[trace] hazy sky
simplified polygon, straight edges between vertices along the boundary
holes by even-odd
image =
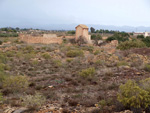
[[[150,26],[150,0],[0,0],[0,27],[5,27],[9,26],[14,27],[39,27],[46,26],[52,24],[92,24],[109,25],[124,26],[122,25],[133,26]]]

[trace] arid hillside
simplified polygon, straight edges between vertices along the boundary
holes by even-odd
[[[29,44],[19,41],[19,37],[8,37],[6,38],[0,38],[3,43],[0,46],[0,102],[1,100],[0,108],[0,112],[5,113],[75,113],[117,113],[129,110],[128,112],[130,113],[138,111],[144,111],[149,112],[149,103],[147,100],[143,100],[143,98],[149,99],[149,83],[150,67],[150,48],[143,48],[144,46],[140,46],[141,48],[134,48],[123,50],[122,47],[126,48],[122,43],[117,46],[122,50],[116,48],[113,44],[107,42],[103,46],[99,46],[83,44],[78,45],[65,40],[62,44]],[[113,52],[109,52],[112,46]],[[142,43],[137,41],[136,44]]]

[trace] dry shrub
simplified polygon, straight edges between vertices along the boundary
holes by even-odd
[[[91,67],[91,68],[84,69],[80,72],[79,73],[80,76],[86,78],[92,78],[96,72],[95,68]]]
[[[69,50],[66,54],[67,57],[72,57],[83,56],[83,54],[84,54],[82,50]]]
[[[23,105],[30,108],[34,108],[33,109],[41,107],[46,101],[46,98],[42,95],[39,93],[34,94],[36,95],[27,95],[23,97],[21,97],[22,102],[23,100]]]
[[[2,83],[3,83],[3,88],[11,90],[13,92],[18,92],[23,90],[24,88],[24,90],[27,89],[29,84],[28,79],[26,76],[9,76],[11,77],[6,77],[8,78],[4,79]]]
[[[119,61],[117,64],[118,68],[120,66],[129,66],[128,62],[124,61]]]
[[[105,68],[103,69],[103,73],[105,76],[109,76],[110,77],[114,75],[113,70],[110,68]]]
[[[42,57],[45,59],[50,59],[51,57],[48,53],[44,53],[43,55],[42,53]]]

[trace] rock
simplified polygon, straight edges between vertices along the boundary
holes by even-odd
[[[16,110],[12,113],[22,113],[28,110],[27,108],[20,108]]]
[[[133,113],[133,112],[129,110],[124,110],[126,111],[118,112],[113,112],[116,113]]]
[[[12,113],[16,110],[13,108],[9,108],[11,107],[7,108],[4,112],[5,113]]]
[[[54,107],[50,107],[49,110],[53,111],[57,108]]]
[[[99,109],[100,108],[94,107],[90,107],[86,109],[86,112],[91,113],[95,111],[97,111],[98,113]]]
[[[49,88],[53,88],[53,86],[48,86]]]

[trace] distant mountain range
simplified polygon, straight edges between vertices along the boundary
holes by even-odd
[[[120,26],[106,25],[100,25],[90,24],[86,24],[89,28],[92,27],[93,27],[97,30],[101,29],[105,29],[118,31],[133,32],[144,32],[147,31],[145,32],[150,32],[150,27],[140,26],[136,27],[128,26]],[[42,27],[42,29],[53,30],[75,30],[75,27],[79,24],[50,24],[52,25],[47,25]]]

